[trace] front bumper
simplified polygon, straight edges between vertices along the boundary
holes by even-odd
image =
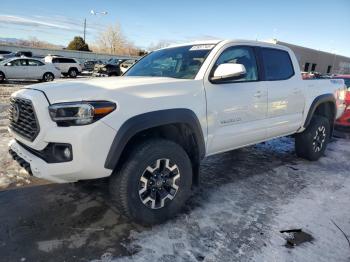
[[[104,165],[111,145],[116,134],[116,131],[102,121],[98,121],[92,124],[83,126],[60,127],[54,122],[51,119],[48,112],[48,102],[42,92],[34,90],[25,90],[23,89],[13,95],[14,96],[30,99],[33,103],[40,126],[40,131],[37,137],[32,141],[25,139],[12,130],[8,129],[14,138],[9,144],[9,149],[12,156],[25,168],[31,172],[33,176],[59,183],[75,182],[81,180],[101,178],[111,175],[112,170],[104,168]],[[37,151],[43,151],[50,143],[61,144],[59,143],[71,145],[73,155],[73,159],[67,162],[51,163],[34,153]]]

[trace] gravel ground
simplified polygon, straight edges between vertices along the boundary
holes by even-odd
[[[82,186],[70,184],[59,185],[55,184],[16,188],[16,183],[28,179],[31,185],[41,184],[26,177],[7,155],[7,144],[10,138],[6,132],[1,132],[0,137],[0,169],[3,177],[13,179],[6,190],[0,191],[0,261],[183,261],[338,261],[350,261],[350,247],[346,239],[350,237],[350,160],[350,139],[336,139],[330,144],[325,156],[319,162],[309,162],[297,158],[294,153],[294,142],[292,138],[283,138],[210,157],[203,162],[201,168],[202,183],[194,192],[181,214],[167,223],[149,228],[142,227],[131,223],[111,205],[104,182]],[[5,123],[6,96],[1,96],[1,123]],[[7,86],[4,90],[12,91],[19,87]],[[281,233],[282,230],[292,230],[293,232]]]
[[[8,153],[7,154],[8,150],[7,146],[11,138],[7,130],[8,121],[7,118],[7,112],[9,108],[9,98],[12,93],[18,90],[22,87],[29,84],[36,83],[34,82],[11,82],[4,84],[0,84],[0,190],[24,186],[43,184],[47,183],[47,181],[40,180],[29,176],[26,171],[18,166],[12,159]]]

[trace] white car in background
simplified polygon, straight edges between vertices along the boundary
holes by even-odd
[[[11,58],[0,62],[0,83],[6,79],[33,79],[47,82],[52,81],[56,78],[60,78],[61,74],[60,70],[55,67],[54,65],[50,64],[46,64],[41,61],[37,59],[29,58],[24,58]]]
[[[45,63],[51,63],[55,65],[55,67],[59,68],[62,74],[62,75],[71,77],[72,78],[76,78],[82,71],[82,65],[76,59],[72,58],[69,58],[49,55],[44,58]]]

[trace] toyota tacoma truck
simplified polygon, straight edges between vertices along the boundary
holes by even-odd
[[[295,149],[297,156],[313,161],[320,158],[324,152],[331,136],[335,120],[341,115],[344,109],[344,81],[336,79],[306,81],[302,80],[298,62],[292,51],[287,47],[255,41],[225,41],[200,42],[170,47],[151,52],[135,64],[121,77],[79,80],[31,85],[12,94],[9,115],[10,120],[9,129],[14,138],[9,145],[9,152],[31,175],[60,183],[109,177],[109,191],[114,202],[121,211],[133,221],[144,224],[159,223],[174,216],[181,208],[190,194],[191,187],[199,181],[199,165],[205,157],[283,136],[293,135],[295,139]]]

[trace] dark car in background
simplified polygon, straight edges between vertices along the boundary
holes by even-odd
[[[85,71],[93,71],[96,64],[102,64],[104,63],[100,60],[88,60],[83,63],[83,67]]]
[[[131,66],[135,64],[138,60],[134,59],[131,59],[127,60],[121,63],[120,65],[121,73],[124,74]]]
[[[33,57],[33,56],[32,52],[28,51],[20,51],[14,52],[2,50],[0,50],[0,61],[11,58],[16,57]]]
[[[95,64],[93,74],[95,76],[120,76],[122,73],[120,66],[123,62],[127,60],[128,59],[121,59],[111,58],[105,63],[101,63]]]
[[[33,56],[32,52],[28,51],[19,51],[15,53],[15,56],[18,57],[23,57],[21,56],[27,57],[31,57]]]
[[[332,78],[339,79],[343,79],[347,87],[347,91],[345,97],[346,108],[343,114],[340,118],[336,120],[336,129],[344,131],[350,131],[350,75],[337,75]]]

